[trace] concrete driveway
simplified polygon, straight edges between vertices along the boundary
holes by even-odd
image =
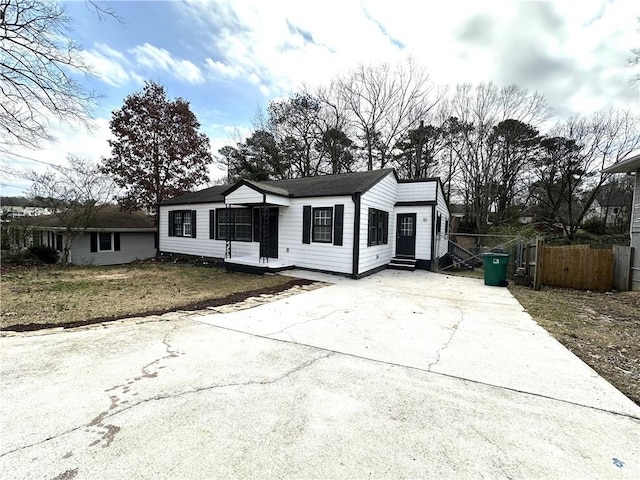
[[[332,280],[333,285],[231,314],[170,315],[148,319],[134,319],[106,327],[0,338],[0,413],[2,421],[0,468],[3,478],[87,479],[198,478],[640,478],[640,409],[552,338],[529,317],[506,289],[484,286],[480,280],[417,272],[385,271],[359,281],[300,272],[296,274]]]

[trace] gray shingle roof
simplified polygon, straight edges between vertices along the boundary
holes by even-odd
[[[90,229],[121,229],[140,230],[155,229],[153,222],[149,216],[142,212],[124,213],[114,206],[106,206],[97,212],[95,217],[88,227]],[[64,227],[59,218],[54,215],[47,215],[49,216],[32,217],[32,225],[40,227]]]
[[[175,197],[161,202],[161,205],[192,204],[199,203],[211,203],[222,202],[225,200],[221,193],[229,188],[229,185],[217,185],[212,187],[197,191],[188,193],[181,196]]]
[[[351,195],[355,193],[364,193],[383,178],[394,171],[393,169],[376,170],[332,175],[327,175],[290,179],[259,182],[251,181],[245,181],[265,191],[294,198]],[[219,185],[210,188],[190,193],[162,202],[162,205],[170,205],[224,202],[222,193],[231,188],[233,185]]]

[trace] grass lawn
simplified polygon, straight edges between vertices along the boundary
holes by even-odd
[[[31,324],[62,325],[98,319],[111,319],[183,309],[196,309],[215,304],[215,300],[224,299],[228,304],[248,296],[245,292],[258,293],[283,290],[294,284],[303,284],[308,282],[277,275],[267,275],[263,276],[228,272],[221,268],[196,266],[185,264],[133,264],[121,266],[97,267],[63,267],[4,270],[0,284],[0,296],[2,303],[1,329],[7,329],[16,325],[24,326]]]

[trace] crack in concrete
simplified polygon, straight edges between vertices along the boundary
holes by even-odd
[[[446,343],[436,351],[436,359],[432,362],[428,364],[426,371],[432,372],[432,368],[436,366],[440,361],[441,353],[450,346],[450,345],[460,326],[464,319],[464,313],[460,307],[453,307],[458,310],[460,314],[460,318],[454,325],[450,336]]]
[[[89,446],[96,446],[104,442],[103,448],[108,447],[112,442],[115,436],[122,429],[115,425],[103,423],[110,413],[121,405],[121,399],[116,395],[109,395],[110,404],[107,410],[100,413],[88,423],[65,431],[42,440],[25,446],[19,447],[1,454],[0,458],[13,453],[65,436],[83,428],[93,428],[97,429],[98,438],[89,444]],[[127,380],[125,384],[116,385],[104,391],[107,393],[113,392],[120,389],[122,394],[127,394],[130,389],[130,385],[145,378],[156,378],[158,371],[153,372],[150,370],[152,366],[166,359],[177,357],[179,352],[175,350],[169,342],[169,336],[179,327],[176,324],[171,330],[164,335],[162,342],[165,346],[166,355],[151,362],[143,366],[141,370],[142,375]]]
[[[295,341],[294,337],[293,337],[286,331],[290,329],[298,326],[303,325],[316,321],[322,320],[332,315],[345,310],[343,309],[336,309],[324,315],[319,317],[315,317],[301,322],[294,323],[280,330],[273,332],[269,333],[265,333],[264,336],[269,337],[275,335],[279,333],[286,333],[291,339]]]
[[[87,427],[96,426],[102,427],[106,430],[103,437],[88,445],[93,446],[97,445],[103,441],[107,442],[103,447],[107,446],[113,441],[113,437],[121,428],[114,425],[104,425],[104,420],[108,419],[144,404],[155,401],[178,398],[182,396],[199,393],[205,391],[213,390],[231,387],[274,384],[289,377],[294,374],[309,367],[319,361],[335,355],[335,352],[330,352],[326,354],[309,360],[298,365],[294,368],[272,379],[260,381],[256,380],[241,382],[222,384],[216,384],[175,393],[155,396],[127,406],[116,411],[112,411],[119,405],[112,400],[118,397],[110,397],[112,403],[108,411],[103,412],[93,419],[91,423],[78,426],[61,433],[31,444],[16,448],[10,451],[0,454],[0,458],[65,436]],[[117,430],[109,429],[114,426]]]
[[[180,392],[152,397],[145,399],[114,412],[110,413],[107,417],[112,417],[146,403],[168,399],[178,398],[182,396],[198,393],[205,391],[213,390],[231,387],[259,385],[267,385],[274,384],[310,366],[319,361],[334,355],[334,352],[330,352],[325,355],[320,356],[303,363],[279,376],[272,379],[262,381],[254,380],[244,382],[240,382],[210,385]]]
[[[96,427],[100,430],[97,433],[101,436],[89,444],[90,447],[96,446],[104,442],[103,448],[107,447],[113,442],[115,435],[122,429],[118,426],[104,423],[109,413],[119,407],[122,403],[119,397],[115,395],[109,395],[111,403],[108,409],[102,412],[89,423],[86,427]],[[165,351],[167,354],[143,366],[141,370],[142,375],[127,380],[127,383],[123,385],[117,385],[104,391],[108,393],[120,389],[122,394],[126,395],[129,391],[132,384],[145,378],[156,378],[159,371],[151,371],[152,367],[164,360],[177,357],[179,352],[173,348],[169,341],[169,336],[179,327],[176,325],[164,335],[162,342],[165,346]]]
[[[81,425],[65,431],[58,434],[53,435],[44,439],[30,444],[21,446],[0,454],[0,458],[4,457],[8,455],[40,445],[47,442],[67,435],[75,432],[86,427],[85,423]]]

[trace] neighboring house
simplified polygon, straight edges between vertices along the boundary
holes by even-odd
[[[140,212],[128,213],[121,212],[115,206],[109,206],[100,210],[91,224],[86,230],[78,235],[72,233],[73,240],[69,252],[68,262],[80,265],[107,265],[122,264],[155,256],[156,230],[151,219],[145,214]],[[33,244],[51,246],[60,252],[64,251],[64,242],[68,241],[65,234],[66,229],[55,216],[47,216],[35,220]]]
[[[632,290],[640,290],[640,153],[630,158],[617,163],[603,171],[606,173],[620,173],[635,174],[634,192],[630,225],[630,244],[634,249],[634,258],[632,261]]]
[[[613,187],[610,185],[605,185],[602,190],[597,196],[591,207],[585,216],[585,221],[594,218],[604,221],[607,227],[626,228],[631,217],[631,211],[633,199],[633,194],[632,192]]]
[[[4,205],[0,207],[0,213],[3,218],[13,218],[30,217],[48,215],[52,213],[50,209],[44,207],[26,206]]]
[[[358,278],[393,265],[406,264],[408,268],[430,269],[446,255],[448,248],[449,212],[439,179],[399,180],[394,169],[381,170],[261,182],[242,180],[233,185],[216,186],[165,201],[160,206],[159,233],[159,248],[162,253],[224,259],[227,269],[253,271],[275,271],[293,267],[348,275]]]

